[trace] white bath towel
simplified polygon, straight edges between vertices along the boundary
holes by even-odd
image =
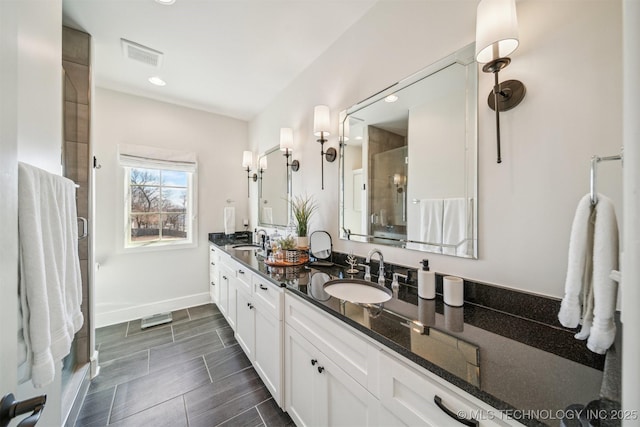
[[[611,200],[604,196],[598,194],[598,201],[596,207],[596,218],[594,234],[593,261],[593,305],[592,326],[586,346],[592,351],[604,355],[615,339],[616,328],[614,318],[616,306],[618,283],[610,277],[611,271],[618,269],[619,239],[617,221],[614,206]]]
[[[467,199],[463,198],[449,198],[443,200],[443,244],[450,245],[458,245],[455,247],[449,247],[443,246],[443,253],[452,255],[461,254],[466,254],[466,242],[467,218]]]
[[[235,233],[235,227],[236,223],[235,218],[235,208],[232,206],[228,206],[224,208],[224,228],[225,234],[229,235]]]
[[[582,314],[582,306],[581,295],[589,293],[591,278],[591,265],[592,258],[591,253],[593,245],[593,227],[592,208],[589,194],[579,201],[574,217],[570,234],[567,273],[565,283],[565,294],[561,304],[561,308],[558,317],[561,324],[566,327],[574,328],[579,325]],[[590,267],[586,268],[588,262]]]
[[[266,206],[261,209],[263,209],[262,222],[265,224],[273,224],[273,208],[271,207],[266,207]]]
[[[575,335],[577,339],[588,339],[587,346],[590,350],[603,355],[615,340],[615,325],[614,318],[617,290],[617,283],[609,276],[618,266],[618,229],[614,208],[611,200],[599,194],[596,207],[591,206],[590,195],[586,195],[579,202],[572,226],[569,248],[569,257],[564,296],[558,317],[561,324],[567,327],[576,327],[582,323],[581,331]]]
[[[423,245],[423,249],[433,252],[441,252],[443,248],[439,245],[443,242],[443,199],[422,199],[420,202],[420,240],[429,244]]]
[[[54,381],[56,363],[69,353],[74,334],[82,327],[83,319],[81,311],[82,287],[77,248],[77,218],[74,183],[66,178],[52,174],[32,166],[19,163],[19,201],[20,286],[23,338],[27,356],[28,366],[19,367],[32,381],[35,387],[42,387]]]

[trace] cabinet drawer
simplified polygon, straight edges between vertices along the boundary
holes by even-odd
[[[376,396],[378,392],[378,365],[379,351],[367,341],[354,333],[352,329],[307,303],[288,293],[285,296],[285,319],[286,323],[308,339],[313,342],[316,347],[325,354],[359,383]]]
[[[257,275],[253,275],[253,289],[256,303],[260,305],[261,307],[279,320],[282,320],[282,302],[284,298],[284,291],[280,288],[259,276]]]
[[[252,275],[248,268],[236,262],[234,268],[236,273],[238,288],[250,294],[252,293],[251,277]]]
[[[515,425],[521,425],[515,422],[511,423],[499,419],[499,411],[491,408],[467,393],[452,386],[446,385],[444,381],[430,373],[417,370],[381,350],[380,361],[380,400],[383,406],[406,425],[421,425],[435,427],[451,426],[456,427],[463,425],[437,405],[435,400],[439,399],[442,405],[453,414],[464,414],[467,419],[472,417],[478,421],[480,427],[493,427]]]

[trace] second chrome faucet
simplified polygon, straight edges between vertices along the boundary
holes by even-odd
[[[378,284],[384,287],[385,283],[385,277],[384,258],[382,253],[379,249],[375,248],[368,253],[366,259],[366,263],[369,264],[373,255],[377,254],[379,257],[379,265]]]

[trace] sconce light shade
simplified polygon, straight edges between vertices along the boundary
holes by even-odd
[[[280,151],[293,151],[293,132],[291,128],[280,128]]]
[[[249,170],[252,166],[253,160],[253,153],[250,151],[244,151],[243,153],[243,157],[242,164],[243,168],[248,168]]]
[[[515,0],[482,0],[479,4],[477,10],[476,35],[476,58],[479,63],[487,63],[499,58],[503,58],[508,56],[515,51],[519,44],[518,35],[518,27]]]
[[[267,162],[267,158],[266,156],[262,156],[260,159],[259,165],[259,169],[263,171],[267,170],[267,166],[268,166]]]
[[[324,105],[319,105],[314,108],[314,135],[317,136],[326,136],[330,135],[330,111],[328,106]]]

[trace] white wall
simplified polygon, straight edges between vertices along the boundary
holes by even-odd
[[[0,228],[3,238],[0,247],[0,292],[5,297],[0,304],[0,317],[3,325],[0,337],[0,364],[3,368],[0,383],[2,394],[13,392],[18,400],[26,399],[41,394],[48,394],[47,406],[40,420],[40,425],[61,425],[60,399],[61,375],[56,375],[54,382],[45,388],[34,389],[30,381],[16,387],[16,369],[10,369],[17,366],[17,303],[18,272],[17,175],[17,161],[23,161],[55,173],[61,174],[62,109],[61,40],[62,0],[43,1],[0,1],[0,154],[0,192],[2,200],[0,204]]]
[[[623,325],[623,336],[622,363],[625,373],[622,379],[622,410],[629,411],[637,409],[640,398],[640,365],[637,357],[640,350],[640,340],[637,333],[637,326],[640,321],[640,312],[637,308],[640,301],[640,265],[637,261],[640,257],[640,225],[638,221],[640,214],[640,123],[637,119],[640,115],[640,53],[638,49],[638,40],[640,40],[640,3],[635,0],[626,0],[623,2],[624,28],[624,138],[625,145],[624,190],[625,225],[627,232],[622,243],[624,250],[622,265],[623,278],[621,291],[622,297],[621,318]],[[623,426],[640,426],[640,418],[623,420]]]
[[[95,275],[96,327],[208,302],[208,232],[223,231],[223,211],[227,199],[232,199],[236,208],[236,230],[242,230],[242,219],[247,218],[246,173],[241,167],[242,151],[247,149],[247,123],[213,114],[96,87],[93,118],[94,153],[102,167],[95,172],[96,204],[95,262],[101,264]],[[198,159],[198,247],[135,253],[131,252],[124,253],[122,248],[123,222],[123,184],[122,169],[117,166],[117,146],[121,143],[145,145],[196,152]]]
[[[62,107],[63,103],[62,92],[62,10],[61,1],[56,0],[51,2],[27,1],[21,4],[18,39],[18,90],[19,94],[17,107],[18,117],[18,160],[58,174],[62,173],[61,153],[62,141]]]
[[[503,164],[495,164],[495,128],[493,112],[485,103],[494,77],[480,72],[479,88],[479,260],[470,260],[384,247],[385,260],[417,267],[420,259],[428,257],[435,271],[547,295],[560,297],[563,292],[570,227],[578,199],[588,191],[589,160],[592,154],[607,155],[619,153],[621,145],[621,5],[619,1],[581,0],[522,0],[517,3],[521,46],[512,56],[513,63],[500,74],[503,80],[517,78],[527,86],[527,96],[516,109],[502,114]],[[279,127],[294,127],[295,151],[301,160],[301,169],[294,177],[294,193],[304,191],[315,194],[321,209],[310,225],[312,229],[327,229],[334,237],[334,249],[366,255],[372,245],[338,240],[338,162],[325,165],[325,191],[320,190],[319,146],[312,134],[313,105],[325,103],[332,109],[333,131],[328,145],[337,147],[338,112],[475,40],[476,1],[456,2],[379,2],[272,102],[268,108],[250,122],[250,144],[261,151],[276,144]],[[621,165],[616,162],[601,165],[599,172],[600,191],[610,196],[621,206]]]

